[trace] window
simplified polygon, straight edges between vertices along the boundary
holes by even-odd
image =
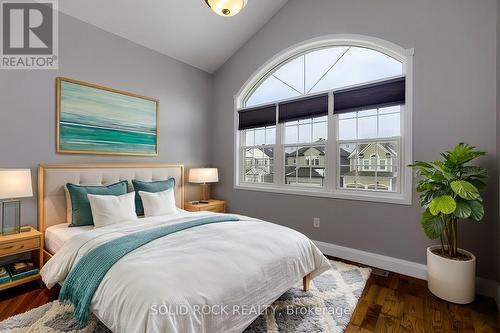
[[[386,170],[386,160],[382,159],[380,159],[379,164],[380,162],[379,170]]]
[[[285,138],[284,142],[285,160],[284,168],[285,180],[285,185],[296,185],[320,187],[324,187],[325,169],[325,156],[327,136],[327,116],[311,118],[286,122],[284,124]]]
[[[241,130],[242,140],[241,155],[243,160],[244,170],[244,181],[250,183],[273,183],[274,177],[274,150],[276,130],[276,126],[272,126],[268,127],[263,127]]]
[[[291,59],[273,72],[268,74],[267,78],[254,88],[253,92],[248,96],[245,105],[247,107],[316,93],[397,76],[402,75],[402,63],[380,52],[367,48],[351,46],[337,46],[317,49]]]
[[[411,105],[406,104],[411,92],[406,89],[411,80],[411,56],[407,51],[389,43],[360,42],[359,38],[352,42],[325,41],[309,48],[305,45],[287,53],[270,63],[246,85],[237,96],[238,114],[237,145],[238,156],[236,185],[243,188],[276,191],[281,192],[402,203],[409,203],[411,199],[411,172],[402,166],[407,165],[411,156],[411,136],[405,137],[403,132],[411,130]]]
[[[309,166],[319,166],[320,164],[320,158],[317,156],[306,156],[306,165]]]
[[[357,161],[362,158],[362,169],[347,161],[339,165],[339,177],[345,179],[337,184],[341,187],[341,184],[364,182],[370,184],[364,189],[369,190],[398,192],[398,179],[397,167],[386,170],[386,162],[398,165],[399,149],[399,144],[401,129],[400,120],[401,106],[390,107],[339,114],[337,118],[339,133],[339,154],[345,152],[349,154],[348,158]],[[380,159],[381,155],[385,159]]]

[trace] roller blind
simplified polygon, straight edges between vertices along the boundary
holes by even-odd
[[[276,108],[275,104],[265,106],[246,109],[239,110],[239,130],[243,130],[267,126],[272,126],[276,125]]]
[[[392,106],[397,105],[401,105],[405,103],[405,78],[403,77],[402,77],[351,88],[344,89],[334,92],[334,113],[343,113],[368,109]]]
[[[279,103],[279,123],[315,117],[319,117],[323,116],[328,115],[328,94],[324,94],[322,95],[309,97],[305,98],[297,99],[293,101]]]

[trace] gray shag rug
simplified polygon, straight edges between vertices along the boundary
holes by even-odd
[[[243,332],[247,333],[318,333],[323,332],[340,333],[345,331],[371,272],[369,268],[362,268],[331,260],[332,269],[313,279],[309,293],[303,291],[301,282],[280,297]],[[72,305],[64,304],[54,301],[32,310],[9,318],[0,323],[0,332],[17,333],[63,333],[110,333],[109,329],[92,314],[87,325],[82,327],[74,321],[72,313]]]

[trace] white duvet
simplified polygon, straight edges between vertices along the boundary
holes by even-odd
[[[209,224],[178,232],[151,242],[133,251],[120,260],[108,271],[93,297],[90,309],[100,320],[114,332],[202,333],[241,332],[269,305],[311,271],[314,277],[330,268],[329,262],[307,237],[289,228],[239,215],[241,221]],[[214,214],[207,211],[141,219],[91,230],[71,238],[46,264],[41,271],[42,279],[49,288],[64,281],[67,275],[82,256],[94,248],[110,240],[135,232],[164,225],[177,223]]]

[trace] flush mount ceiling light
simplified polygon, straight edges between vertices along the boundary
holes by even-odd
[[[206,4],[217,14],[221,16],[228,17],[233,16],[239,13],[245,6],[247,4],[247,0],[205,0]]]

